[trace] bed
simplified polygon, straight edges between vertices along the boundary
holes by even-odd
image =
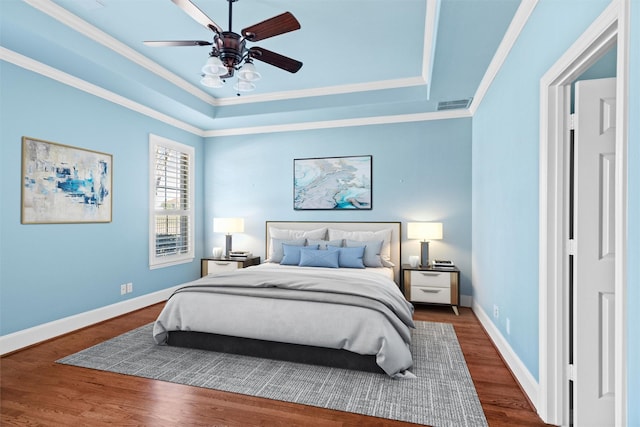
[[[413,307],[404,297],[398,286],[400,259],[400,222],[294,222],[266,221],[266,261],[260,265],[206,276],[183,285],[171,296],[154,324],[153,336],[156,343],[226,352],[344,368],[386,373],[393,378],[411,377],[412,359],[410,349]]]

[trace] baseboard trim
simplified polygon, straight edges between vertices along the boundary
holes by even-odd
[[[509,344],[484,311],[481,306],[474,301],[471,308],[482,325],[515,378],[537,412],[539,403],[539,384],[513,350]]]
[[[170,296],[179,286],[169,288],[96,309],[81,313],[12,333],[0,337],[0,355],[7,354],[82,328],[147,307],[154,304],[167,300]]]

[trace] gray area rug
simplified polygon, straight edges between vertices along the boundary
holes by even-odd
[[[452,324],[417,321],[412,340],[413,372],[418,379],[394,380],[383,374],[354,371],[191,349],[155,345],[152,338],[152,324],[141,327],[82,351],[59,360],[59,363],[242,394],[439,427],[450,426],[488,426],[453,328]]]

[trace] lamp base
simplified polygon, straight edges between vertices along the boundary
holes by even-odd
[[[230,257],[230,253],[232,250],[232,235],[227,233],[226,238],[225,257],[228,258]]]
[[[421,259],[420,264],[421,262],[421,267],[425,267],[425,268],[429,266],[428,260],[429,258],[429,242],[427,241],[422,241],[421,244]]]

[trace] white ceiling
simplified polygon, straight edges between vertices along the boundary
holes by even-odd
[[[200,70],[208,56],[211,47],[150,47],[143,44],[143,40],[212,40],[213,32],[196,22],[170,0],[2,0],[0,24],[2,47],[201,129],[208,130],[394,115],[435,112],[439,102],[473,97],[519,5],[518,0],[239,0],[233,4],[233,30],[239,33],[242,28],[289,10],[301,24],[300,30],[248,44],[263,47],[303,62],[302,70],[293,74],[261,62],[254,62],[262,75],[255,91],[238,96],[229,83],[222,89],[206,88],[200,84]],[[228,4],[226,0],[191,0],[222,28],[228,29]]]

